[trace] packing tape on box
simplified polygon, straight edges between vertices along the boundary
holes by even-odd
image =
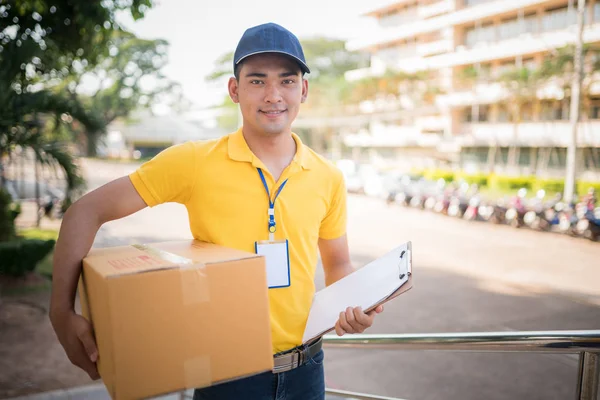
[[[210,359],[208,355],[203,355],[186,360],[184,364],[184,371],[185,387],[188,389],[208,387],[212,384],[212,375]]]
[[[182,297],[184,305],[190,305],[204,303],[210,300],[208,277],[205,270],[206,264],[195,262],[191,259],[174,254],[161,249],[156,248],[143,244],[134,244],[132,246],[151,255],[180,266],[179,272],[180,276]]]

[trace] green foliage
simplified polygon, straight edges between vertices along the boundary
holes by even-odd
[[[13,0],[7,4],[0,3],[0,27],[6,27],[2,32],[0,45],[4,50],[0,55],[0,65],[4,66],[10,65],[12,70],[21,69],[22,64],[30,64],[36,73],[52,75],[59,79],[67,76],[75,61],[93,64],[107,51],[107,44],[113,32],[121,29],[115,21],[115,16],[118,12],[129,11],[134,19],[142,18],[146,10],[153,6],[152,0],[109,0],[84,2],[68,0]],[[8,28],[14,31],[14,35],[9,33]]]
[[[54,240],[58,240],[58,231],[56,230],[33,228],[27,228],[29,229],[18,230],[18,237],[25,239]],[[39,262],[37,264],[35,271],[47,277],[51,277],[53,269],[53,252],[51,252]]]
[[[534,179],[532,186],[532,189],[537,192],[539,190],[544,190],[551,193],[564,193],[564,179]]]
[[[345,72],[359,68],[364,64],[366,65],[366,57],[360,53],[348,51],[343,40],[333,39],[320,37],[301,39],[305,57],[311,70],[309,80],[317,82],[323,80],[329,80],[343,77]]]
[[[319,37],[300,39],[305,56],[311,70],[311,73],[307,76],[309,80],[314,81],[329,80],[338,78],[343,76],[346,71],[356,69],[366,62],[365,56],[359,53],[346,50],[344,41],[342,40]],[[229,51],[220,56],[215,62],[214,70],[205,79],[209,82],[214,82],[219,81],[223,78],[233,76],[233,61],[234,51]]]
[[[512,191],[517,190],[523,188],[527,189],[531,189],[535,178],[533,177],[521,176],[517,177],[496,175],[491,175],[489,179],[489,187],[494,190],[505,191]]]
[[[579,196],[583,196],[587,193],[590,188],[594,188],[596,191],[596,193],[600,193],[600,182],[596,182],[578,181],[576,187],[576,191]]]
[[[436,180],[443,179],[447,182],[450,182],[454,180],[454,173],[451,171],[442,170],[438,169],[431,169],[424,171],[423,176],[425,179],[432,180]]]
[[[413,171],[414,174],[430,180],[444,179],[448,182],[457,181],[463,181],[472,184],[476,184],[481,188],[487,188],[494,193],[513,193],[522,188],[535,192],[542,189],[549,193],[564,193],[564,179],[550,179],[538,178],[534,176],[507,176],[492,174],[467,174],[461,171],[459,172],[437,169],[430,169],[421,171]],[[590,188],[595,188],[597,192],[600,192],[600,182],[577,181],[576,186],[576,191],[579,196],[585,195]]]
[[[464,172],[460,172],[455,174],[455,179],[464,181],[469,184],[475,184],[479,187],[487,187],[489,183],[489,175],[485,174],[465,174]]]
[[[32,228],[23,229],[18,231],[18,236],[25,239],[31,239],[52,240],[50,239],[57,240],[58,238],[58,230],[46,229]]]
[[[3,242],[0,242],[0,274],[17,277],[22,276],[34,270],[38,263],[46,257],[53,249],[55,244],[55,240],[28,239],[21,239]]]
[[[12,199],[9,193],[4,188],[0,187],[0,242],[12,239],[15,235],[15,226],[14,221],[21,212],[20,205],[12,203]]]
[[[230,51],[220,56],[215,62],[215,68],[212,73],[208,75],[205,79],[208,82],[213,82],[218,81],[225,77],[229,77],[233,76],[233,60],[234,52]]]
[[[164,65],[164,60],[156,49],[166,47],[163,41],[143,41],[122,30],[115,19],[116,14],[129,11],[135,20],[141,18],[153,4],[153,0],[109,0],[86,2],[75,2],[71,0],[14,0],[5,5],[0,0],[0,147],[0,156],[6,155],[19,141],[14,136],[26,132],[35,131],[39,134],[45,134],[50,121],[54,121],[53,131],[58,132],[65,126],[74,129],[78,127],[95,138],[104,131],[107,124],[139,103],[148,104],[147,99],[139,99],[144,96],[149,97],[155,93],[140,94],[138,82],[149,68],[155,70]],[[113,75],[105,76],[111,83],[107,90],[90,99],[82,98],[76,91],[81,76],[103,62],[101,69],[110,72],[121,71],[120,80]],[[116,46],[119,50],[114,58]]]

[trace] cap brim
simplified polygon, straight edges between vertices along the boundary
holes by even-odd
[[[300,66],[302,71],[305,73],[310,73],[310,70],[306,64],[306,63],[294,55],[287,52],[270,50],[265,50],[267,51],[261,51],[255,52],[245,55],[235,62],[235,65],[239,64],[240,62],[249,57],[257,54],[274,53],[283,54],[292,58],[297,62],[298,62]]]

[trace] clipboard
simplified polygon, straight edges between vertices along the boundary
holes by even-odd
[[[315,293],[303,337],[303,343],[307,343],[333,330],[339,318],[339,313],[349,307],[361,307],[366,313],[404,293],[412,288],[412,243],[408,242],[401,245],[382,256],[327,287]]]

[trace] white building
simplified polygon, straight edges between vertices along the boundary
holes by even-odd
[[[503,72],[516,67],[537,67],[557,49],[575,43],[576,0],[396,0],[365,15],[378,21],[377,29],[364,33],[346,44],[349,50],[368,52],[371,56],[370,67],[347,72],[346,79],[352,80],[381,75],[388,69],[410,73],[429,71],[432,75],[424,84],[437,90],[434,100],[427,106],[414,101],[410,93],[401,91],[395,101],[398,105],[395,118],[379,112],[377,104],[368,104],[369,123],[346,131],[345,140],[347,145],[357,149],[369,149],[370,154],[386,154],[390,157],[405,156],[411,152],[406,149],[427,149],[434,159],[447,159],[461,164],[463,168],[506,170],[527,174],[561,175],[564,168],[568,139],[570,134],[569,101],[561,87],[548,85],[538,90],[536,98],[522,105],[518,124],[511,122],[510,106],[514,97],[496,80]],[[600,173],[600,85],[592,85],[581,112],[578,141],[580,147],[579,169],[588,179]],[[600,0],[588,0],[586,8],[584,39],[585,44],[600,46]],[[469,69],[477,71],[478,80],[467,82],[463,77]]]

